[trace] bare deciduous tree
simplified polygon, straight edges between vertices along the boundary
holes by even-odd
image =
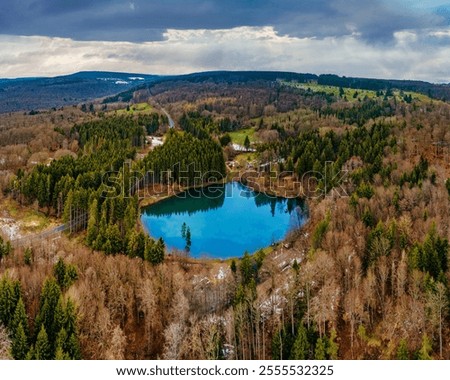
[[[339,287],[331,279],[319,290],[316,296],[312,299],[310,312],[313,319],[317,324],[319,330],[319,334],[322,338],[326,333],[326,327],[327,323],[334,323],[337,315],[339,300]]]
[[[126,337],[122,329],[117,325],[114,329],[112,333],[111,338],[109,342],[109,346],[105,354],[105,358],[109,360],[121,360],[125,359]]]
[[[178,322],[172,322],[166,329],[164,333],[165,341],[163,353],[163,358],[167,360],[180,360],[182,352],[182,347],[185,337],[186,328],[184,323]]]
[[[6,328],[2,325],[0,325],[0,360],[8,360],[12,359],[11,354],[11,341],[7,332]]]
[[[447,291],[445,285],[440,282],[436,284],[435,290],[430,292],[428,296],[427,302],[427,306],[430,312],[430,323],[438,329],[440,353],[440,357],[442,358],[443,352],[443,327],[446,317],[448,309],[448,298]]]

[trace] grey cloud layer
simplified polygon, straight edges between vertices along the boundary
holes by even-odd
[[[51,76],[85,70],[98,70],[121,71],[162,74],[172,74],[221,69],[228,70],[273,70],[320,73],[335,73],[341,75],[366,77],[416,79],[438,82],[450,82],[448,59],[450,55],[450,44],[430,46],[428,40],[449,40],[450,29],[443,29],[420,33],[408,31],[396,32],[392,43],[388,45],[373,45],[354,36],[328,37],[323,39],[294,37],[279,34],[271,27],[240,27],[231,29],[211,30],[168,30],[164,35],[164,40],[144,43],[76,41],[69,39],[42,37],[22,37],[0,36],[0,71],[4,77],[31,76]]]
[[[162,0],[30,0],[12,1],[0,0],[0,76],[5,77],[59,75],[81,70],[103,70],[166,74],[183,73],[206,70],[282,70],[319,73],[335,73],[340,75],[414,79],[442,82],[450,82],[448,64],[450,57],[450,6],[438,0],[427,0],[426,5],[418,0]]]
[[[141,0],[24,0],[19,2],[3,1],[0,5],[0,33],[12,35],[42,35],[54,37],[65,37],[77,40],[100,40],[140,42],[160,40],[165,29],[224,29],[242,26],[273,26],[279,33],[299,37],[311,37],[324,38],[330,36],[338,37],[355,33],[362,39],[371,43],[390,42],[396,31],[406,29],[421,29],[427,27],[444,27],[449,21],[447,7],[440,7],[439,11],[409,10],[405,7],[391,5],[387,0],[243,0],[169,0],[163,1]]]

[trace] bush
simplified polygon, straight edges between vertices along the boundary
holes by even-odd
[[[357,195],[361,198],[365,198],[369,199],[372,198],[375,192],[373,187],[369,184],[365,182],[362,182],[359,186],[356,191]]]
[[[316,249],[320,247],[323,239],[328,229],[330,220],[330,215],[328,214],[325,219],[318,223],[313,233],[312,240],[312,245],[313,249]]]

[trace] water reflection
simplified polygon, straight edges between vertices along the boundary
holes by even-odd
[[[211,186],[203,189],[190,189],[172,197],[163,200],[155,204],[144,209],[144,214],[150,216],[158,216],[185,215],[183,214],[191,215],[198,212],[205,212],[219,208],[223,206],[225,198],[225,192],[222,184],[222,189],[216,189]]]
[[[258,193],[240,183],[233,182],[222,185],[213,185],[203,188],[189,190],[145,208],[141,217],[143,224],[151,236],[157,238],[162,237],[168,247],[184,249],[186,244],[181,235],[181,230],[184,223],[189,227],[192,241],[190,252],[195,257],[204,255],[223,258],[240,256],[246,251],[252,252],[268,245],[283,238],[289,230],[301,227],[307,220],[307,211],[303,202],[298,199],[290,199],[275,197],[262,193]]]

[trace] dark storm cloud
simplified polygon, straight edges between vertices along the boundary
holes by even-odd
[[[78,40],[120,40],[137,42],[159,40],[166,29],[226,29],[241,26],[273,26],[279,33],[299,37],[316,37],[339,36],[356,33],[363,39],[372,43],[391,41],[394,31],[405,29],[416,29],[449,25],[442,13],[411,11],[404,7],[394,6],[383,0],[270,0],[266,1],[248,0],[169,0],[163,1],[141,0],[26,0],[20,2],[4,1],[0,4],[0,33],[18,35],[44,35],[54,37],[67,37]]]

